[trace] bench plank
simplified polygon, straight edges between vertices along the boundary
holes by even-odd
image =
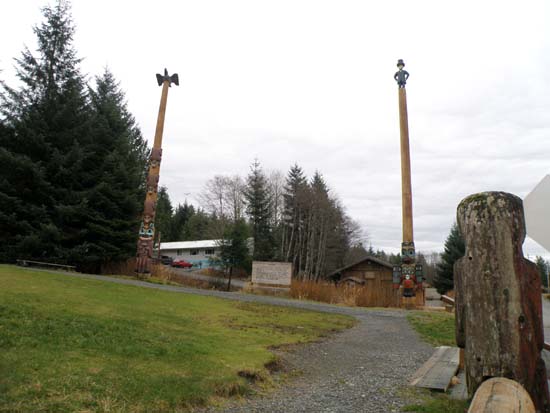
[[[459,349],[455,347],[442,346],[437,348],[432,356],[414,375],[410,383],[413,386],[435,390],[447,391],[452,379],[458,370],[459,364]]]
[[[51,267],[55,268],[64,269],[67,271],[74,271],[76,270],[76,266],[52,263],[29,260],[17,259],[19,260],[16,260],[17,265],[26,267],[30,266],[43,267]]]

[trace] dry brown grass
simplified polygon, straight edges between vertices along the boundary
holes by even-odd
[[[184,276],[168,266],[158,263],[154,263],[151,267],[151,277],[146,281],[159,284],[171,284],[180,285],[203,289],[215,289],[226,290],[226,283],[215,279],[208,281],[199,280]],[[102,274],[109,275],[115,275],[135,278],[135,259],[131,258],[124,262],[122,262],[106,265],[102,269]]]
[[[292,280],[289,296],[294,299],[309,300],[341,305],[367,307],[397,307],[399,302],[397,291],[388,287],[336,285],[332,283],[296,280]],[[152,276],[148,281],[165,284],[172,283],[196,288],[225,290],[227,285],[227,279],[222,280],[214,277],[223,277],[223,272],[212,268],[204,269],[199,273],[213,277],[211,281],[196,280],[178,273],[170,267],[160,264],[152,264]],[[117,274],[135,277],[135,268],[134,259],[129,259],[128,261],[104,268],[103,274]],[[247,291],[262,295],[286,295],[286,292],[266,291],[260,289]]]
[[[132,258],[125,261],[117,262],[110,263],[102,265],[101,270],[101,274],[106,275],[112,275],[112,274],[128,276],[132,277],[135,276],[135,258]]]
[[[219,277],[224,277],[224,272],[215,268],[214,268],[208,267],[210,268],[206,268],[199,271],[199,274],[208,276]]]
[[[297,299],[302,299],[311,300],[335,304],[341,304],[351,306],[374,307],[393,307],[397,306],[397,294],[395,290],[384,288],[372,288],[361,286],[336,285],[331,283],[293,280],[291,285],[290,296]]]

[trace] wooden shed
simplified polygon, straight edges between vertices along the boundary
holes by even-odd
[[[371,256],[367,256],[356,262],[339,269],[328,276],[340,286],[364,286],[365,301],[368,306],[399,307],[403,306],[402,294],[401,290],[395,289],[392,282],[393,265],[381,259]],[[424,301],[424,296],[423,291],[419,291],[413,300],[415,305],[423,305]]]

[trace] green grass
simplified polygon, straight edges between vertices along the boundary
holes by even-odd
[[[251,390],[251,378],[268,378],[266,365],[275,359],[269,347],[315,340],[331,331],[350,327],[355,322],[348,317],[169,292],[0,265],[0,412],[176,412],[231,396],[244,394]]]
[[[453,314],[444,312],[426,311],[414,311],[407,315],[408,320],[416,331],[417,331],[424,340],[434,346],[456,346],[455,335],[455,323]]]
[[[438,394],[427,391],[416,391],[414,395],[416,402],[404,407],[404,412],[431,413],[466,413],[468,409],[469,403],[466,401],[450,399],[446,394]]]

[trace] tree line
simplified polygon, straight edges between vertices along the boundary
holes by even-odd
[[[76,264],[81,271],[99,272],[104,263],[126,259],[135,253],[136,237],[143,200],[148,150],[139,128],[126,106],[125,96],[113,74],[107,69],[90,84],[80,68],[81,61],[73,44],[75,29],[68,2],[60,1],[55,5],[42,8],[43,22],[33,28],[38,43],[35,51],[24,48],[20,57],[14,59],[18,86],[13,86],[4,81],[0,82],[0,216],[0,226],[3,236],[0,246],[0,261],[9,262],[22,258],[53,262]]]
[[[300,166],[295,163],[285,175],[280,171],[265,172],[259,161],[255,160],[251,165],[250,171],[246,177],[217,175],[207,181],[198,197],[200,205],[197,209],[185,203],[174,208],[164,187],[159,192],[156,228],[160,230],[162,241],[178,241],[210,238],[223,240],[226,250],[229,245],[242,245],[242,240],[234,239],[237,233],[240,238],[249,237],[253,239],[252,259],[262,261],[282,261],[291,262],[297,277],[310,280],[318,280],[347,263],[350,251],[362,242],[364,235],[359,225],[349,217],[338,198],[329,188],[320,172],[316,172],[309,180]],[[246,258],[242,258],[242,262],[233,265],[248,266]]]

